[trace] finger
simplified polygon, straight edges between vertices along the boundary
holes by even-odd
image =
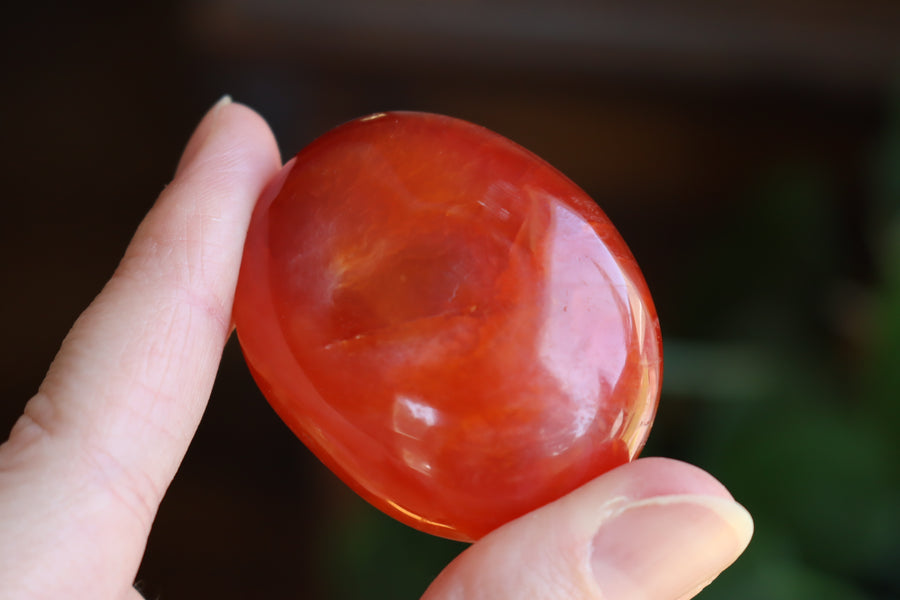
[[[256,113],[225,98],[206,115],[189,142],[175,177],[141,224],[111,280],[71,329],[36,396],[31,399],[0,452],[0,582],[20,581],[36,597],[113,598],[129,592],[156,509],[185,452],[207,402],[223,347],[231,329],[231,308],[245,234],[254,202],[280,165],[277,148],[269,128]]]
[[[519,600],[679,600],[691,598],[737,558],[749,542],[753,527],[750,516],[715,479],[693,466],[666,459],[641,459],[609,472],[567,496],[502,527],[477,542],[453,561],[428,589],[423,600]]]

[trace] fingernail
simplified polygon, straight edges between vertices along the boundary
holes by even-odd
[[[591,561],[593,573],[605,600],[675,599],[690,598],[736,559],[749,543],[753,530],[752,518],[742,506],[728,499],[708,496],[682,495],[644,499],[625,505],[602,524],[594,536]]]
[[[222,108],[232,103],[232,97],[226,94],[219,99],[207,112],[196,129],[188,143],[176,169],[176,175],[182,171],[186,165],[190,164],[202,150],[206,141],[214,130],[215,119]]]
[[[229,94],[225,94],[215,103],[211,110],[214,111],[221,107],[232,103],[232,99]]]

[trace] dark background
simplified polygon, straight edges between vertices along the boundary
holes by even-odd
[[[543,156],[587,190],[612,217],[643,267],[663,324],[667,370],[658,419],[646,451],[693,461],[718,476],[755,515],[758,533],[746,555],[700,597],[709,599],[900,599],[900,592],[900,213],[900,5],[893,1],[741,2],[628,2],[464,0],[196,1],[177,3],[38,3],[7,10],[2,26],[3,92],[0,96],[2,295],[0,429],[8,429],[37,387],[66,330],[112,272],[138,222],[171,176],[185,140],[204,111],[225,92],[259,110],[271,123],[286,159],[322,132],[350,118],[387,109],[429,110],[466,118],[496,130]],[[138,579],[151,598],[415,598],[461,546],[414,532],[382,516],[353,496],[294,439],[257,392],[232,339],[205,420],[160,511]]]

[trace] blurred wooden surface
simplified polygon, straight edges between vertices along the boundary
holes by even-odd
[[[762,2],[658,1],[637,3],[620,0],[612,2],[525,0],[446,0],[423,2],[412,0],[337,0],[330,2],[278,0],[197,1],[191,21],[198,38],[220,51],[251,46],[261,55],[288,55],[314,66],[364,63],[384,71],[465,69],[486,72],[501,70],[530,74],[584,76],[615,73],[627,77],[702,79],[715,81],[784,80],[820,85],[877,86],[891,80],[900,64],[900,5],[889,0],[801,2]]]

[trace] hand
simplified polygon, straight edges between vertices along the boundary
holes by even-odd
[[[157,508],[184,455],[207,403],[224,344],[231,331],[231,307],[245,234],[254,202],[281,165],[274,137],[262,119],[250,109],[223,99],[206,115],[189,142],[173,180],[141,224],[111,280],[71,329],[39,390],[0,449],[0,595],[4,598],[139,599],[132,585]],[[690,597],[742,553],[752,533],[752,520],[719,483],[695,467],[664,459],[642,459],[606,474],[564,498],[498,529],[460,555],[424,594],[428,600],[577,599],[582,598],[672,600]]]

